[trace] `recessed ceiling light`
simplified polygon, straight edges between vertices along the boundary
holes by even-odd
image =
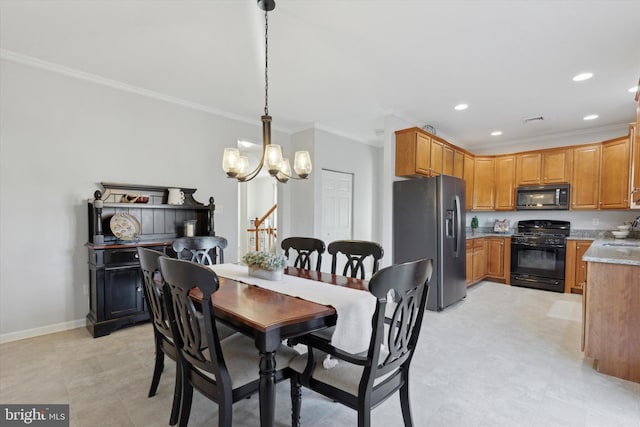
[[[638,86],[635,86],[630,88],[629,87],[628,92],[633,93],[637,92],[638,88]]]
[[[465,110],[469,107],[468,106],[467,104],[459,104],[455,106],[454,109],[459,111],[464,110]]]
[[[590,114],[592,115],[588,115],[583,118],[583,120],[593,120],[598,118],[599,116],[596,114]]]
[[[577,81],[575,82],[587,80],[593,77],[593,73],[587,72],[583,73],[581,73],[573,77],[573,81]]]
[[[492,133],[491,131],[491,136],[498,136],[502,135],[502,131],[493,131]]]

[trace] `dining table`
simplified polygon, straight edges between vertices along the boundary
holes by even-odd
[[[289,295],[219,275],[219,288],[212,296],[213,311],[216,319],[253,338],[260,356],[259,367],[259,391],[260,425],[264,427],[272,427],[274,423],[276,399],[275,362],[276,351],[283,341],[336,325],[337,313],[334,307],[321,304],[298,297]],[[362,291],[368,290],[367,280],[292,267],[287,267],[284,272],[286,275],[346,288]],[[199,288],[194,288],[190,294],[193,301],[200,302],[203,296]]]

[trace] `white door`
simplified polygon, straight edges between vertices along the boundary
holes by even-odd
[[[352,239],[353,174],[332,171],[323,169],[322,174],[321,207],[322,205],[321,234],[322,238],[327,245],[334,240]],[[330,271],[331,267],[331,260],[328,255],[328,260],[323,262],[323,271]],[[337,273],[339,273],[344,264],[338,263]]]

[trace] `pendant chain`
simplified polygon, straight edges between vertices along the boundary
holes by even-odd
[[[267,11],[265,11],[265,105],[264,109],[265,115],[269,116],[268,109],[268,22]]]

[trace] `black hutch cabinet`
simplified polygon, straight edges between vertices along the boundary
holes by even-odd
[[[208,205],[197,202],[193,197],[194,189],[181,188],[184,195],[184,203],[180,205],[167,205],[168,191],[167,187],[127,184],[101,183],[104,190],[95,192],[94,199],[88,201],[89,240],[86,245],[88,249],[89,285],[89,312],[87,316],[87,328],[94,338],[110,334],[113,330],[149,319],[143,289],[142,279],[137,252],[137,246],[148,247],[175,256],[172,247],[173,240],[184,235],[184,225],[187,220],[195,221],[194,235],[215,235],[214,218],[215,207],[213,197],[209,199]],[[139,221],[140,232],[134,241],[120,241],[111,231],[109,222],[116,213],[127,213]],[[145,203],[128,202],[139,195],[149,196]]]

